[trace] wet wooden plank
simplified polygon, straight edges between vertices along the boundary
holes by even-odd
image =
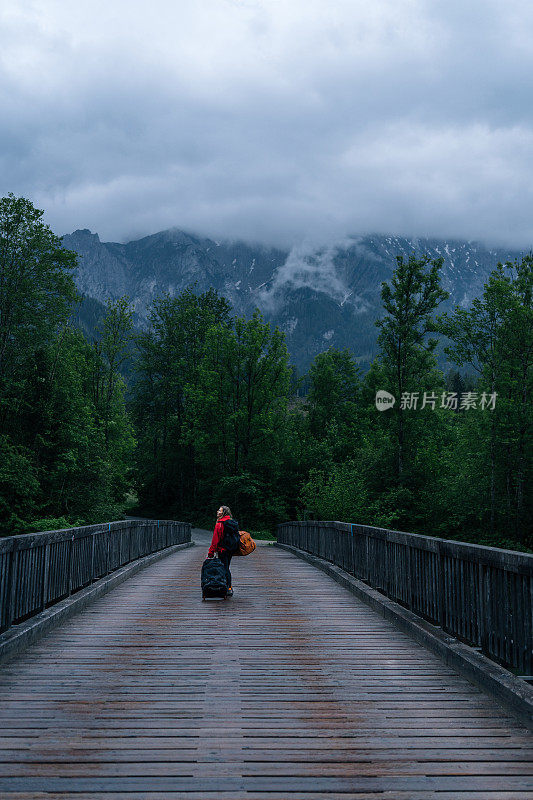
[[[366,792],[334,793],[327,793],[328,800],[368,800],[377,796],[389,800],[449,800],[531,800],[531,792],[527,791],[454,792],[440,792],[436,795],[434,791],[411,791],[405,792],[401,791],[386,792],[370,795]],[[320,800],[325,796],[322,791],[316,792],[307,791],[303,793],[296,790],[290,793],[248,791],[244,792],[228,792],[218,790],[213,792],[192,791],[186,796],[198,800]],[[149,791],[147,792],[112,792],[104,793],[82,792],[76,794],[76,800],[102,800],[103,796],[107,800],[183,800],[183,793],[170,791],[165,792]],[[10,794],[11,800],[70,800],[72,793],[40,793],[15,792]]]
[[[156,761],[139,760],[122,762],[62,762],[52,761],[40,764],[40,776],[67,777],[86,777],[96,773],[100,776],[157,776],[180,777],[206,775],[221,777],[225,775],[235,775],[240,769],[245,777],[294,776],[336,776],[340,777],[388,775],[424,775],[431,776],[449,775],[501,776],[510,775],[533,776],[533,764],[522,762],[477,762],[453,763],[438,761],[397,761],[393,763],[361,762],[350,760],[327,762],[303,761],[292,761],[279,764],[272,762],[226,762]],[[0,777],[23,777],[34,773],[34,763],[0,764]]]
[[[421,790],[437,792],[501,791],[503,783],[509,790],[533,792],[533,779],[517,776],[422,776],[368,776],[338,777],[274,776],[246,778],[223,775],[224,791],[247,791],[247,786],[258,792],[284,791],[288,794],[296,792],[320,792],[324,795],[333,792],[366,792],[370,795],[375,793]],[[184,777],[158,776],[114,777],[93,776],[72,778],[52,777],[24,777],[0,778],[0,792],[23,791],[70,792],[74,794],[88,791],[99,792],[104,795],[110,792],[154,791],[191,793],[200,788],[204,791],[216,792],[221,782],[219,776]]]

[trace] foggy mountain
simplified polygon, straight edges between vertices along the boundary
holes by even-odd
[[[292,361],[301,369],[305,369],[315,355],[331,346],[350,349],[363,367],[377,354],[375,319],[383,315],[380,300],[381,282],[391,278],[397,255],[422,254],[443,258],[442,283],[451,296],[441,310],[456,304],[466,307],[482,292],[483,283],[498,261],[514,260],[521,254],[508,250],[490,249],[477,242],[429,239],[410,239],[381,235],[353,236],[328,247],[295,247],[289,251],[241,242],[217,241],[196,236],[174,228],[124,244],[101,242],[98,235],[85,229],[63,237],[63,245],[81,256],[75,279],[80,292],[93,300],[104,302],[107,298],[127,295],[132,299],[140,325],[146,320],[152,301],[164,291],[176,295],[195,282],[198,292],[213,287],[230,301],[235,313],[249,316],[257,306],[267,319],[285,332]]]

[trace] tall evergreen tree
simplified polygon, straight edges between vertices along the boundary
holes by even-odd
[[[284,336],[278,329],[271,329],[256,310],[251,319],[235,318],[233,328],[211,328],[203,369],[203,379],[199,385],[197,397],[198,427],[206,433],[201,457],[210,477],[206,482],[206,488],[210,485],[214,501],[222,493],[256,519],[261,516],[268,517],[267,505],[272,516],[275,506],[282,507],[276,500],[276,492],[280,493],[284,446],[283,435],[287,420],[287,408],[291,373]]]
[[[403,256],[397,256],[397,266],[390,284],[383,283],[381,295],[383,305],[387,315],[375,324],[381,329],[377,340],[381,350],[379,360],[386,385],[396,398],[393,414],[396,420],[396,466],[398,479],[403,482],[406,463],[406,453],[412,450],[415,427],[413,415],[406,416],[403,401],[405,393],[418,392],[428,388],[428,378],[434,369],[436,362],[434,353],[438,340],[427,336],[436,329],[432,314],[438,306],[449,295],[441,288],[439,275],[443,259],[430,259],[427,255],[417,258],[413,253],[406,261]]]
[[[229,304],[212,289],[198,296],[190,287],[177,297],[163,296],[155,301],[149,320],[150,328],[138,337],[137,376],[133,391],[133,411],[139,443],[137,459],[138,490],[141,503],[144,508],[159,512],[176,512],[195,507],[198,488],[198,465],[197,450],[202,434],[197,430],[193,403],[202,367],[208,333],[212,327],[225,328],[230,325]]]
[[[230,318],[228,304],[212,290],[198,296],[190,289],[175,298],[163,297],[154,304],[150,329],[139,338],[138,378],[135,388],[134,408],[139,441],[138,461],[139,493],[143,507],[188,515],[205,514],[212,504],[236,500],[247,514],[265,514],[265,492],[273,505],[282,460],[274,458],[285,422],[290,379],[287,351],[282,333],[270,329],[257,312],[250,320]]]
[[[474,428],[465,428],[465,434],[470,434],[469,444],[477,463],[475,480],[482,488],[488,475],[487,492],[478,491],[479,520],[486,520],[492,535],[512,532],[515,539],[524,543],[531,543],[533,516],[531,489],[533,482],[531,444],[533,440],[533,414],[531,404],[533,381],[533,258],[530,254],[517,263],[499,264],[491,274],[481,297],[474,300],[470,309],[456,308],[453,313],[440,317],[440,330],[452,341],[445,351],[458,366],[468,365],[477,372],[479,379],[477,402],[488,406],[487,394],[495,396],[494,408],[479,418]]]
[[[62,248],[61,241],[42,221],[43,212],[34,208],[30,201],[10,195],[0,200],[0,533],[22,532],[30,527],[48,527],[76,522],[91,522],[115,516],[124,496],[133,441],[116,367],[88,344],[81,333],[69,322],[77,299],[72,276],[76,255]],[[103,406],[94,398],[94,375],[106,373],[107,404]]]
[[[0,429],[9,429],[15,424],[25,385],[37,351],[41,348],[54,345],[56,356],[50,365],[53,371],[59,357],[61,341],[60,332],[67,324],[76,295],[72,274],[76,261],[75,254],[62,248],[60,240],[42,220],[44,212],[34,208],[30,201],[10,195],[0,199]]]
[[[326,351],[317,355],[311,365],[308,374],[310,385],[308,396],[309,412],[308,421],[311,434],[318,438],[322,438],[328,430],[334,427],[339,430],[339,437],[350,438],[357,421],[360,404],[360,390],[359,371],[349,350],[341,351],[331,347]]]

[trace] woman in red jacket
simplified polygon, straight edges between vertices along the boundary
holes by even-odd
[[[228,586],[228,595],[233,596],[232,579],[229,567],[232,555],[223,547],[220,545],[224,534],[224,521],[232,518],[231,511],[228,506],[221,506],[217,512],[217,521],[215,525],[211,545],[208,552],[208,558],[212,558],[217,552],[220,559],[225,566]]]

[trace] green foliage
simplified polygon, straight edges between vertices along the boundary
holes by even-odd
[[[397,399],[393,412],[396,423],[395,429],[396,447],[396,468],[398,480],[404,487],[409,484],[410,454],[415,451],[411,444],[419,436],[421,427],[415,415],[406,414],[401,401],[405,392],[420,391],[434,386],[437,379],[435,352],[437,340],[427,336],[436,329],[432,315],[437,306],[449,295],[441,288],[439,272],[443,263],[442,259],[432,260],[425,256],[418,259],[412,253],[406,262],[402,256],[397,256],[397,266],[390,285],[382,283],[382,302],[387,315],[375,324],[381,329],[377,340],[381,348],[380,363],[385,384],[381,387],[388,389]]]
[[[503,535],[530,547],[533,543],[533,476],[531,452],[533,437],[533,414],[531,404],[533,384],[533,257],[529,254],[519,263],[499,264],[490,276],[481,298],[475,299],[470,309],[456,308],[452,314],[445,314],[440,319],[440,330],[451,340],[446,353],[458,366],[469,365],[478,373],[477,395],[496,393],[497,398],[494,409],[473,422],[463,423],[461,444],[465,461],[457,467],[464,474],[464,462],[470,466],[470,473],[465,475],[465,484],[472,483],[469,474],[475,474],[479,491],[456,492],[457,506],[467,518],[472,515],[480,536],[489,536],[490,540]]]
[[[310,429],[313,434],[318,434],[334,420],[343,424],[357,417],[359,385],[359,372],[349,351],[340,351],[331,347],[326,351],[317,355],[310,367],[309,373],[310,387],[308,397],[310,405],[309,421]]]
[[[2,435],[0,439],[0,520],[2,525],[0,533],[5,533],[15,530],[22,525],[25,518],[35,512],[35,497],[39,488],[36,470],[31,457],[31,453],[22,446],[12,443],[7,435]]]
[[[363,380],[357,378],[355,365],[349,354],[332,351],[317,358],[310,371],[311,387],[309,394],[309,428],[316,441],[316,464],[303,487],[302,500],[306,508],[317,516],[341,519],[350,519],[374,525],[411,529],[423,526],[428,520],[427,509],[419,505],[418,498],[428,488],[432,467],[423,454],[435,451],[435,442],[442,436],[440,416],[426,409],[417,414],[403,410],[401,400],[403,392],[437,390],[443,385],[443,379],[436,369],[434,353],[436,341],[427,337],[435,329],[431,314],[446,294],[438,285],[441,262],[412,256],[406,261],[400,256],[390,286],[383,283],[382,296],[386,315],[379,323],[381,352]],[[393,410],[378,412],[374,404],[376,392],[383,388],[398,398]]]
[[[101,351],[91,348],[80,332],[71,326],[69,319],[77,300],[71,273],[76,263],[75,254],[63,249],[60,241],[41,220],[42,212],[35,209],[28,200],[11,196],[0,200],[0,425],[0,533],[22,532],[50,520],[95,522],[117,513],[128,483],[127,475],[134,442],[124,403],[123,386],[116,373],[124,340],[114,338],[115,307],[110,306],[104,325],[106,332]],[[102,401],[94,395],[100,376],[105,376],[105,393]]]
[[[281,432],[286,420],[290,375],[287,352],[282,334],[266,325],[257,311],[250,320],[229,317],[229,305],[212,290],[198,296],[190,288],[175,299],[165,295],[154,303],[149,331],[139,337],[138,379],[135,388],[133,405],[139,441],[138,458],[138,488],[141,508],[179,511],[182,515],[204,515],[206,507],[214,509],[222,502],[237,505],[249,520],[268,519],[272,514],[281,519],[285,510],[275,491],[281,464],[273,455],[281,444]]]
[[[361,420],[360,409],[360,374],[349,351],[340,351],[331,347],[326,351],[316,356],[309,370],[308,416],[307,420],[309,437],[317,443],[314,460],[341,462],[353,456],[354,446],[358,438]]]
[[[272,529],[266,530],[260,530],[254,529],[253,531],[249,531],[254,539],[258,541],[275,541],[277,537],[277,528],[273,527]]]
[[[52,531],[64,529],[71,527],[75,527],[75,523],[65,517],[61,517],[57,518],[46,518],[34,520],[25,524],[23,532],[26,533],[31,533],[47,531]]]
[[[62,248],[60,239],[42,222],[43,212],[34,208],[28,200],[11,195],[0,199],[0,395],[3,400],[0,415],[2,421],[17,408],[17,392],[23,384],[28,359],[32,357],[37,343],[50,342],[67,320],[76,295],[71,273],[76,263],[75,254]]]
[[[138,440],[136,477],[140,507],[151,513],[180,513],[184,516],[200,506],[196,496],[199,486],[196,451],[199,444],[205,444],[206,433],[197,427],[197,389],[202,376],[208,333],[212,326],[226,328],[229,324],[229,305],[212,290],[197,297],[191,288],[175,298],[165,295],[155,301],[150,317],[150,329],[137,338],[138,354],[136,365],[136,379],[133,389],[132,409]]]

